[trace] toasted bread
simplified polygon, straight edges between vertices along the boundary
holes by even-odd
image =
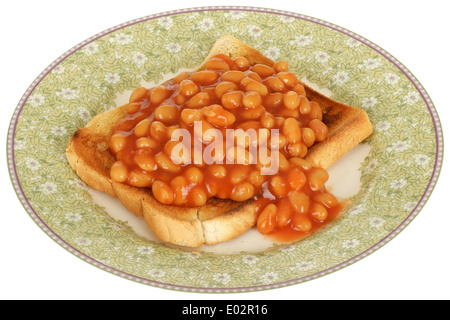
[[[127,209],[136,215],[144,218],[147,225],[157,237],[163,241],[187,247],[198,247],[204,244],[215,244],[233,239],[254,226],[256,222],[256,206],[253,200],[238,202],[212,198],[202,207],[184,207],[165,205],[157,201],[149,188],[137,188],[113,181],[110,177],[110,169],[115,160],[108,147],[110,138],[117,122],[125,115],[126,105],[95,116],[85,127],[75,132],[66,149],[67,160],[78,176],[89,186],[118,198]],[[324,111],[324,121],[329,129],[329,134],[325,141],[318,143],[311,148],[306,158],[317,166],[328,168],[348,151],[371,134],[372,127],[366,114],[363,110],[345,105],[330,99],[311,89],[305,85],[308,98],[319,103]],[[253,48],[231,36],[222,36],[213,46],[205,60],[217,53],[222,53],[232,57],[245,56],[251,64],[261,63],[271,66],[274,62]],[[197,70],[204,68],[202,63]]]

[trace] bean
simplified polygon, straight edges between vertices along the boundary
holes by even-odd
[[[321,121],[323,120],[323,113],[322,109],[318,103],[314,101],[310,101],[310,105],[311,109],[309,113],[309,117],[312,119],[317,119]]]
[[[322,192],[324,193],[319,193],[314,195],[313,198],[314,201],[319,203],[323,205],[327,208],[330,209],[336,207],[339,203],[336,197],[332,194],[328,192]]]
[[[134,170],[129,173],[129,177],[128,182],[133,186],[141,188],[149,187],[151,186],[154,179],[154,177],[153,173],[147,172],[145,173],[140,171]]]
[[[296,83],[298,82],[297,78],[293,73],[289,72],[286,72],[282,71],[284,72],[279,72],[277,75],[278,78],[285,84],[286,88],[293,88]]]
[[[296,213],[305,214],[308,212],[310,204],[310,199],[304,192],[300,191],[291,191],[288,197],[292,207]]]
[[[170,97],[170,96],[173,92],[173,90],[171,90],[162,86],[160,86],[153,89],[150,94],[150,100],[153,106],[154,105],[155,106],[160,104],[161,102]]]
[[[140,87],[133,91],[131,95],[130,96],[129,101],[130,105],[131,103],[139,101],[145,98],[146,97],[148,97],[149,91],[149,90],[143,87]]]
[[[301,100],[298,94],[294,91],[288,91],[288,92],[284,94],[283,102],[285,107],[291,110],[292,110],[296,109],[299,105]]]
[[[263,64],[255,64],[252,69],[252,71],[256,72],[259,76],[263,78],[268,77],[274,74],[274,72],[275,72],[273,68]]]
[[[166,124],[171,124],[175,122],[178,118],[179,114],[179,110],[176,106],[168,105],[162,105],[158,107],[157,107],[155,111],[155,119],[160,121]]]
[[[290,222],[292,215],[292,209],[288,199],[286,198],[282,198],[278,200],[277,209],[277,228],[281,228],[285,226]]]
[[[239,70],[244,71],[249,69],[250,65],[249,61],[244,57],[236,57],[238,58],[234,59],[234,63],[236,64],[239,69]]]
[[[288,67],[288,63],[285,61],[281,60],[281,61],[276,62],[273,67],[275,71],[275,72],[279,73],[280,72],[287,72],[289,68]]]
[[[328,172],[324,169],[320,167],[312,167],[307,173],[307,175],[309,183],[311,190],[316,191],[318,191],[322,189],[329,178],[329,176]]]
[[[230,91],[233,91],[238,89],[238,87],[236,84],[236,83],[229,81],[224,81],[220,83],[215,87],[215,91],[216,97],[220,99],[224,94]]]
[[[202,188],[198,187],[195,187],[189,191],[189,196],[190,204],[192,204],[194,206],[204,206],[206,203],[208,199],[208,197],[206,193]]]
[[[258,217],[257,222],[257,227],[259,231],[263,234],[267,234],[273,232],[276,226],[276,218],[277,208],[275,204],[268,204],[263,209]]]
[[[277,197],[281,197],[285,196],[289,193],[289,189],[288,186],[285,181],[283,181],[282,177],[278,175],[274,175],[270,180],[269,187],[269,189],[273,195]]]
[[[116,154],[124,148],[126,144],[126,137],[119,133],[116,133],[111,136],[109,144],[111,150]]]
[[[135,153],[134,160],[136,163],[142,170],[150,172],[151,171],[155,171],[157,168],[156,162],[154,160],[151,154],[144,152]]]
[[[270,77],[265,80],[266,85],[272,90],[276,92],[280,92],[285,90],[285,87],[283,82],[278,77],[274,76]]]
[[[241,106],[243,101],[244,95],[242,91],[232,91],[226,93],[222,95],[221,100],[221,102],[224,108],[229,109],[235,109]]]
[[[160,152],[155,155],[155,160],[159,168],[169,172],[179,172],[181,169],[181,167],[173,163],[169,156],[163,152]]]
[[[311,206],[310,213],[311,216],[316,220],[322,222],[326,220],[328,216],[328,212],[326,208],[323,205],[316,202],[313,202]]]
[[[262,101],[261,95],[260,94],[256,92],[250,91],[251,92],[246,92],[243,98],[243,104],[245,108],[251,109],[255,108],[261,105]]]
[[[195,184],[198,184],[203,181],[203,174],[201,170],[196,167],[190,167],[185,171],[185,175],[187,179],[187,180]]]
[[[198,93],[200,90],[199,86],[194,82],[192,80],[186,79],[185,78],[179,85],[179,92],[185,96],[187,97],[191,97]]]
[[[307,178],[303,171],[297,168],[291,170],[288,175],[288,181],[289,187],[293,190],[300,190],[305,184],[307,180]]]
[[[306,127],[301,129],[302,133],[302,139],[307,148],[311,146],[315,143],[316,139],[314,131],[310,128]]]
[[[117,161],[111,166],[110,173],[111,177],[114,181],[122,183],[126,181],[128,178],[128,170],[125,164],[121,161]]]
[[[218,58],[213,58],[206,62],[205,67],[207,69],[211,70],[226,71],[230,69],[229,65],[223,60]]]
[[[230,81],[236,83],[240,83],[241,80],[246,77],[245,73],[241,71],[235,70],[231,70],[226,72],[222,75],[222,80],[226,81]]]
[[[324,141],[326,138],[328,134],[328,127],[321,121],[317,119],[314,119],[309,122],[308,127],[311,128],[314,132],[316,139],[316,141]]]
[[[297,214],[299,213],[295,214],[294,213],[291,224],[293,228],[299,231],[303,232],[307,232],[311,231],[312,227],[312,223],[311,219],[307,216],[302,214]]]
[[[299,105],[299,109],[301,114],[308,114],[311,110],[311,106],[309,101],[306,97],[302,96],[300,98]]]
[[[253,197],[254,195],[254,187],[251,183],[247,182],[242,182],[238,184],[233,188],[230,198],[231,200],[240,202],[245,201]]]
[[[288,143],[291,144],[297,143],[301,141],[301,131],[296,119],[292,118],[287,118],[283,123],[282,128],[282,132],[284,136],[285,134]]]
[[[200,121],[202,120],[204,116],[203,112],[199,109],[194,109],[186,108],[181,111],[181,120],[188,125],[190,125],[194,124],[195,121]]]
[[[205,86],[206,85],[210,85],[216,82],[216,81],[219,77],[219,75],[217,72],[209,70],[206,70],[202,71],[198,71],[194,73],[191,77],[192,81],[196,82],[197,84]]]
[[[155,199],[164,204],[168,205],[173,203],[174,199],[174,194],[172,189],[171,189],[169,185],[164,182],[157,180],[155,180],[152,185],[152,192],[155,198]]]

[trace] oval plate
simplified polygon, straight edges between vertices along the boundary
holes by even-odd
[[[79,44],[51,64],[31,85],[19,103],[11,120],[8,137],[8,160],[11,179],[20,201],[33,220],[54,240],[76,256],[102,269],[125,278],[153,286],[177,290],[200,292],[237,292],[261,290],[296,284],[331,273],[363,258],[385,244],[405,228],[420,211],[433,190],[441,170],[443,148],[442,131],[435,108],[422,86],[404,66],[385,51],[369,41],[349,31],[324,21],[294,13],[268,9],[240,7],[209,7],[188,9],[158,14],[131,21],[105,31]],[[74,131],[82,127],[95,115],[117,106],[120,100],[136,87],[157,84],[167,75],[194,68],[202,61],[216,39],[225,34],[232,34],[274,60],[287,60],[293,73],[334,99],[366,110],[374,126],[374,134],[363,143],[370,148],[358,166],[360,177],[357,191],[351,197],[352,205],[345,210],[343,217],[309,238],[288,246],[276,246],[267,250],[250,250],[246,244],[230,253],[213,250],[188,251],[163,245],[140,234],[126,221],[112,217],[106,208],[94,201],[93,192],[78,179],[65,160],[65,147]]]

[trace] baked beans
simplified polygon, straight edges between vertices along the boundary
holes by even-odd
[[[254,198],[258,209],[257,228],[262,234],[276,234],[287,231],[304,236],[329,222],[336,214],[340,202],[325,187],[328,177],[327,171],[315,166],[303,159],[314,144],[325,140],[329,130],[323,122],[323,113],[319,103],[307,99],[304,87],[290,70],[287,61],[278,61],[272,65],[258,64],[251,66],[247,58],[239,57],[234,59],[219,53],[206,62],[203,70],[192,72],[182,72],[173,79],[151,89],[140,87],[131,93],[124,118],[118,123],[109,141],[109,147],[116,160],[109,171],[112,180],[133,186],[151,188],[155,199],[163,204],[179,206],[204,206],[211,197],[243,202]],[[270,168],[274,164],[278,167],[274,172],[264,175],[262,170]],[[204,155],[209,154],[214,159],[213,163],[205,162]],[[270,161],[263,162],[262,154],[270,157]],[[175,135],[182,128],[187,135]],[[233,143],[230,147],[226,146],[229,138]],[[259,153],[251,151],[254,147]]]

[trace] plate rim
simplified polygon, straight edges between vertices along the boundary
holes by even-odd
[[[324,20],[293,12],[283,10],[248,6],[204,6],[172,10],[148,15],[119,24],[96,34],[79,43],[61,55],[42,71],[26,90],[15,109],[11,118],[7,136],[7,159],[9,176],[14,190],[24,209],[36,224],[53,240],[68,251],[84,261],[101,269],[126,279],[148,285],[165,289],[190,292],[217,293],[242,292],[258,291],[284,287],[301,283],[321,277],[344,268],[362,259],[381,248],[408,226],[421,210],[429,199],[437,183],[442,169],[444,150],[444,140],[442,126],[437,110],[427,92],[413,74],[399,61],[385,50],[367,39],[351,31]],[[214,287],[214,288],[179,285],[160,282],[133,275],[108,266],[83,253],[66,242],[44,223],[26,197],[19,180],[16,168],[14,146],[17,121],[29,97],[44,78],[59,64],[73,54],[90,43],[108,34],[135,24],[167,16],[188,13],[203,12],[206,11],[243,11],[274,14],[304,20],[326,27],[355,39],[378,53],[399,69],[414,86],[425,103],[432,119],[436,142],[435,164],[429,181],[424,192],[416,205],[401,223],[385,237],[369,248],[355,256],[341,263],[311,275],[265,285],[229,288],[225,287]]]

